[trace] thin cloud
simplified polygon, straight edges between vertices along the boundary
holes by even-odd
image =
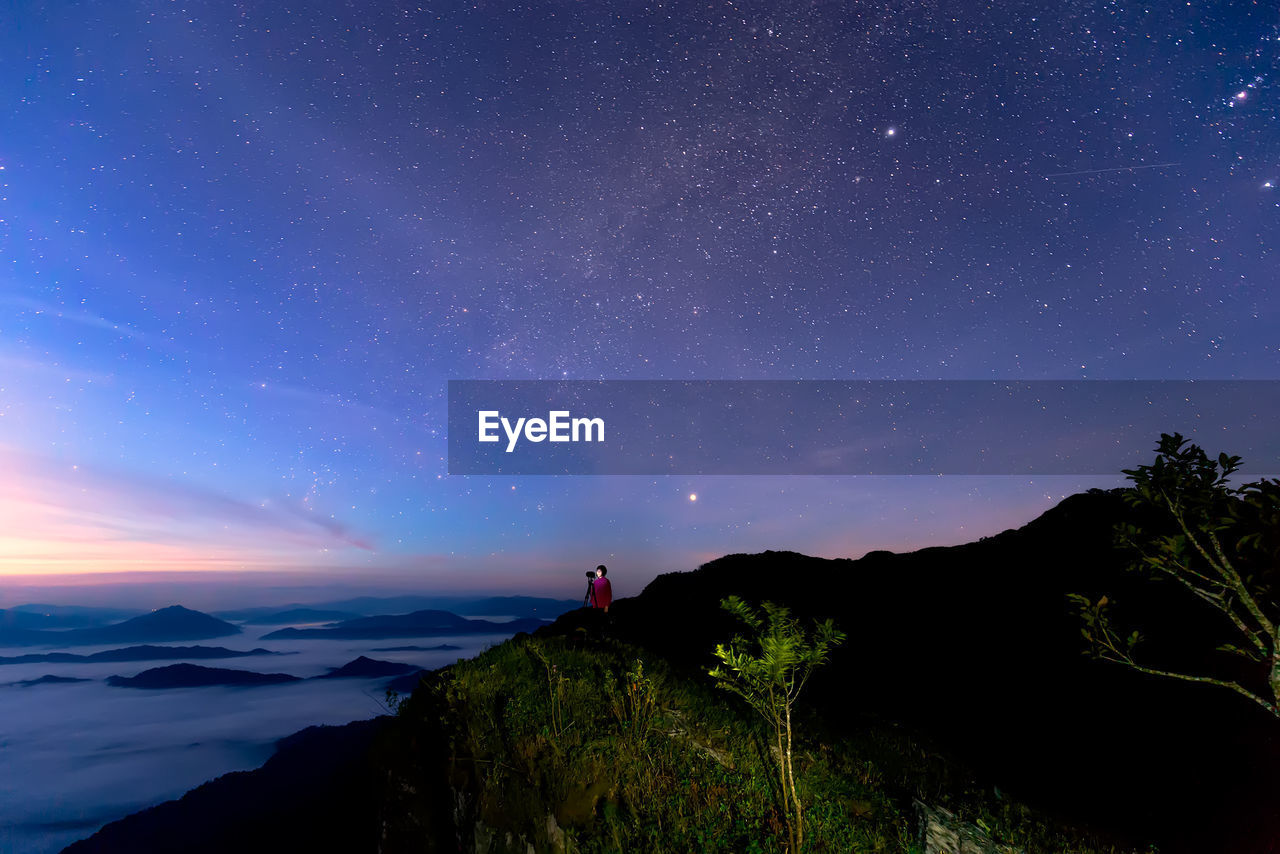
[[[276,382],[254,381],[247,384],[248,389],[255,392],[276,396],[289,401],[298,402],[328,410],[340,408],[362,415],[390,421],[395,417],[391,412],[356,400],[348,396],[342,396],[329,392]]]
[[[114,381],[115,374],[86,370],[79,367],[70,367],[56,360],[37,359],[13,354],[0,353],[0,370],[22,376],[28,376],[36,374],[44,374],[58,380],[74,380],[90,382],[107,383]]]
[[[0,305],[7,305],[28,310],[38,314],[47,314],[57,318],[89,327],[104,330],[132,340],[147,341],[150,336],[127,325],[114,322],[102,316],[85,311],[72,310],[50,303],[19,295],[0,295]]]
[[[99,571],[127,567],[169,568],[262,565],[313,565],[324,561],[326,552],[374,551],[372,540],[339,520],[282,499],[255,502],[185,481],[69,463],[0,446],[0,511],[7,520],[6,533],[0,537],[0,573]]]

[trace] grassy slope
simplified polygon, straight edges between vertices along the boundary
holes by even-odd
[[[460,835],[466,851],[477,835],[489,838],[490,850],[555,850],[558,832],[567,851],[780,852],[785,833],[777,807],[776,774],[762,720],[705,678],[679,674],[650,652],[609,639],[582,633],[566,636],[543,632],[539,637],[521,636],[436,675],[402,706],[401,723],[432,730],[444,723],[455,789],[465,793]],[[913,797],[949,807],[963,818],[987,826],[995,839],[1034,852],[1117,852],[1121,849],[1059,826],[992,792],[979,790],[962,770],[892,726],[870,726],[853,736],[831,737],[810,719],[801,731],[799,781],[806,806],[806,850],[838,852],[918,852]]]

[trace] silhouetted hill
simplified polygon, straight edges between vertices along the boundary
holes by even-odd
[[[145,670],[134,677],[110,676],[105,680],[110,686],[147,689],[158,689],[215,686],[251,686],[301,681],[299,677],[280,673],[266,674],[235,669],[213,668],[186,663],[181,663]]]
[[[241,631],[238,627],[206,614],[175,605],[135,617],[116,624],[98,627],[58,631],[46,630],[0,630],[0,645],[16,645],[75,646],[120,643],[154,643],[209,639],[236,634]]]
[[[426,646],[410,645],[389,647],[371,648],[370,651],[385,652],[416,651],[455,651],[462,648],[448,643],[431,646]]]
[[[536,618],[551,620],[566,612],[580,607],[581,600],[523,596],[497,596],[477,599],[466,599],[444,605],[446,609],[454,613],[466,616],[509,616],[519,618]]]
[[[727,594],[786,603],[800,616],[833,616],[850,637],[812,684],[810,699],[836,731],[872,718],[902,721],[935,738],[999,788],[1079,822],[1122,831],[1139,840],[1160,840],[1160,851],[1263,850],[1253,837],[1221,845],[1242,830],[1280,840],[1280,818],[1272,807],[1280,793],[1273,770],[1280,762],[1280,725],[1250,704],[1221,689],[1158,678],[1083,657],[1079,621],[1066,599],[1067,593],[1110,594],[1150,638],[1150,653],[1201,671],[1208,663],[1196,650],[1211,650],[1226,637],[1213,631],[1215,617],[1170,585],[1152,584],[1122,570],[1125,559],[1113,546],[1112,525],[1133,515],[1115,491],[1072,495],[1025,526],[973,543],[898,554],[877,550],[858,560],[827,560],[786,552],[725,556],[690,572],[660,575],[637,597],[614,602],[610,632],[693,669],[711,667],[713,645],[742,630],[717,608]],[[566,633],[600,618],[584,610],[561,617],[549,632]]]
[[[546,624],[540,620],[522,619],[504,623],[466,619],[445,611],[426,610],[400,615],[367,617],[344,621],[330,628],[286,628],[266,634],[261,639],[301,638],[368,639],[466,634],[507,633],[534,630]]]
[[[415,665],[371,659],[365,656],[361,656],[337,668],[331,668],[329,672],[316,678],[322,679],[339,678],[371,678],[387,676],[397,676],[422,669]]]
[[[85,682],[90,680],[86,678],[69,677],[47,674],[37,678],[12,682],[7,684],[11,686],[26,687],[49,684],[59,684]]]
[[[216,616],[226,619],[256,624],[258,620],[277,614],[292,611],[340,612],[345,615],[342,619],[353,619],[358,617],[408,613],[416,610],[431,609],[443,609],[448,597],[409,594],[383,597],[365,596],[310,603],[291,603],[274,606],[236,609],[216,612]]]
[[[91,627],[119,621],[135,616],[139,612],[115,608],[104,608],[88,606],[71,606],[36,603],[28,603],[0,610],[0,631],[16,629],[21,630],[67,629]]]
[[[24,631],[54,629],[62,629],[87,626],[93,624],[83,618],[65,618],[36,612],[32,612],[16,609],[0,609],[0,633],[15,631]]]
[[[256,616],[245,620],[245,625],[285,625],[303,623],[336,622],[356,618],[360,615],[352,612],[328,609],[300,608],[285,610]]]
[[[305,618],[266,623],[266,619],[277,620],[276,615],[293,611],[327,613],[337,612],[342,615],[333,619],[351,619],[363,616],[395,615],[425,610],[440,610],[463,616],[531,618],[551,619],[579,606],[581,600],[526,596],[472,596],[407,594],[394,596],[364,596],[313,603],[293,603],[269,607],[246,608],[214,612],[219,618],[252,624],[281,624],[289,622],[318,622],[326,617]]]
[[[114,625],[93,629],[80,630],[85,642],[101,643],[108,642],[148,642],[198,640],[228,636],[239,633],[241,629],[231,624],[206,614],[175,605],[157,610]]]
[[[400,596],[378,597],[366,596],[328,602],[315,606],[353,611],[366,615],[394,614],[425,610],[444,610],[454,614],[466,616],[499,616],[552,618],[579,606],[579,601],[527,596],[498,596],[482,597],[404,595]]]
[[[179,800],[170,801],[112,823],[91,836],[64,849],[64,854],[222,854],[279,854],[283,852],[346,852],[358,854],[409,848],[386,849],[382,820],[387,802],[385,772],[373,757],[377,738],[388,728],[388,718],[378,718],[337,727],[311,727],[279,742],[276,753],[258,770],[226,774],[187,793]],[[426,832],[419,837],[419,850],[435,850],[428,845]]]
[[[82,662],[115,662],[184,659],[219,659],[255,656],[292,654],[271,651],[260,647],[248,651],[234,650],[222,647],[139,645],[89,654],[59,653],[33,653],[6,657],[0,656],[0,665],[45,662],[67,663]]]

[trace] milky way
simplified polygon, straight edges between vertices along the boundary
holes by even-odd
[[[536,479],[448,477],[444,464],[445,381],[458,378],[1064,379],[1280,378],[1280,300],[1274,289],[1280,219],[1280,17],[1265,4],[916,3],[756,3],[351,5],[123,3],[16,9],[0,28],[5,79],[0,171],[0,462],[23,475],[0,490],[0,509],[23,524],[0,536],[0,573],[93,568],[195,568],[323,566],[439,577],[451,566],[487,570],[484,583],[542,585],[569,562],[609,558],[637,579],[723,552],[782,546],[831,555],[966,540],[1020,522],[1085,482],[1044,479]]]

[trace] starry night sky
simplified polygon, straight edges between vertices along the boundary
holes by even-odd
[[[652,575],[728,552],[780,547],[833,556],[965,541],[1025,522],[1069,493],[1123,478],[462,478],[445,473],[445,382],[458,378],[881,379],[1280,378],[1280,265],[1280,14],[1271,2],[857,3],[571,3],[16,3],[0,15],[0,575],[216,569],[282,577],[576,594],[580,566],[609,562],[620,596],[636,592]]]

